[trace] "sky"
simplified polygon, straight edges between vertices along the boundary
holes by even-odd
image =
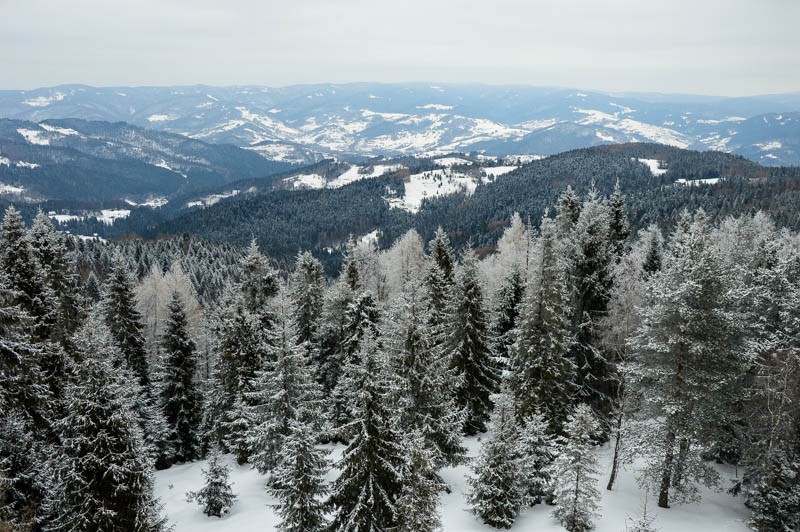
[[[143,0],[0,0],[0,89],[27,89],[69,83],[108,86],[185,85],[199,84],[284,86],[301,83],[374,81],[379,82],[470,82],[570,87],[611,92],[689,93],[733,96],[800,91],[800,0],[493,0]]]

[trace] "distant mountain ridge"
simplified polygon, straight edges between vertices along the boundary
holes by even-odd
[[[182,87],[99,88],[71,85],[25,91],[0,91],[0,117],[37,121],[55,118],[81,118],[89,120],[121,121],[209,142],[234,144],[274,161],[311,163],[330,156],[341,158],[480,151],[490,155],[529,154],[549,155],[572,149],[612,143],[653,142],[697,150],[717,150],[739,154],[765,165],[800,165],[800,93],[736,98],[649,94],[612,95],[595,92],[543,87],[405,83],[399,84],[355,83],[306,85],[277,88],[188,86]]]
[[[70,118],[61,120],[49,119],[38,123],[22,120],[0,119],[0,194],[13,194],[27,200],[51,199],[82,200],[128,200],[137,203],[175,194],[201,190],[243,179],[270,175],[292,167],[287,163],[270,161],[252,152],[227,144],[212,144],[166,132],[146,129],[121,122],[113,123]]]

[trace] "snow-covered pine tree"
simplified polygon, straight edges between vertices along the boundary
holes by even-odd
[[[299,344],[305,344],[307,349],[312,354],[318,351],[319,331],[323,302],[325,274],[321,262],[308,252],[298,254],[295,264],[295,268],[290,279],[290,288],[293,305],[293,318],[297,328],[297,339]]]
[[[268,327],[270,320],[268,309],[268,301],[277,294],[279,286],[278,274],[270,264],[268,259],[260,252],[254,238],[241,262],[242,272],[240,286],[243,304],[247,310],[258,315],[261,319],[263,326]]]
[[[358,286],[358,270],[354,259],[350,253],[338,279],[326,292],[323,299],[322,318],[320,328],[320,350],[316,364],[317,370],[316,379],[323,387],[326,394],[330,394],[337,385],[342,369],[346,363],[344,346],[347,335],[347,312],[355,297],[355,290],[352,286]]]
[[[609,217],[609,247],[613,258],[617,260],[626,254],[629,246],[628,240],[631,234],[626,205],[626,197],[621,191],[620,181],[618,177],[614,190],[608,201]]]
[[[145,450],[144,439],[128,388],[130,375],[124,368],[115,368],[111,363],[118,355],[110,334],[100,323],[91,321],[76,333],[72,343],[82,358],[75,377],[65,390],[66,416],[57,423],[61,437],[60,452],[50,460],[57,479],[55,490],[49,494],[49,527],[55,529],[97,531],[155,531],[167,529],[164,518],[159,515],[160,505],[153,495],[152,465]]]
[[[524,471],[522,475],[524,480],[527,503],[532,506],[540,503],[544,500],[551,501],[553,496],[552,487],[552,465],[557,452],[554,438],[551,434],[547,421],[544,416],[538,413],[534,413],[525,422],[520,432],[519,444],[523,458],[521,467]]]
[[[597,458],[593,451],[593,440],[600,427],[589,406],[581,403],[569,417],[565,428],[568,435],[560,438],[560,445],[553,469],[554,495],[555,507],[552,513],[569,532],[584,532],[594,528],[593,521],[596,516],[600,494],[597,488],[597,476],[599,472],[597,465]]]
[[[544,217],[541,224],[541,235],[536,244],[529,281],[518,320],[518,328],[515,333],[516,341],[512,348],[509,372],[509,385],[521,420],[529,419],[536,411],[545,415],[551,434],[560,434],[574,401],[575,389],[573,382],[575,371],[574,365],[569,356],[573,341],[569,320],[571,311],[563,261],[559,254],[554,221]]]
[[[432,456],[434,472],[446,465],[452,466],[462,462],[466,452],[461,443],[461,433],[465,413],[457,408],[449,391],[452,375],[440,344],[436,343],[435,328],[431,323],[430,314],[431,309],[426,299],[424,281],[417,276],[410,276],[395,300],[383,327],[385,346],[397,380],[400,394],[397,404],[401,406],[400,424],[403,431],[418,430]]]
[[[282,520],[277,529],[286,532],[321,532],[326,526],[325,508],[321,498],[327,494],[328,490],[324,477],[330,467],[325,451],[315,446],[317,432],[309,421],[301,419],[291,419],[289,423],[289,428],[280,448],[277,464],[270,477],[268,490],[279,500],[276,509]]]
[[[520,444],[520,435],[513,400],[507,392],[503,392],[494,396],[495,404],[491,422],[491,437],[482,444],[479,457],[472,467],[474,475],[468,479],[470,489],[467,498],[473,512],[487,524],[496,528],[511,528],[520,510],[527,502],[527,485],[525,461]]]
[[[452,286],[455,280],[454,261],[453,253],[447,233],[439,225],[434,237],[428,244],[430,257],[441,272],[444,284]]]
[[[406,454],[406,460],[403,469],[402,491],[397,502],[398,530],[407,530],[417,532],[433,532],[441,530],[441,520],[438,509],[439,501],[440,482],[435,479],[434,458],[423,435],[418,431],[412,430],[406,433],[404,447]]]
[[[401,434],[394,428],[393,407],[387,402],[392,393],[386,367],[373,334],[368,331],[362,339],[359,350],[358,365],[348,365],[344,374],[359,383],[355,411],[355,436],[345,450],[338,465],[342,473],[334,482],[327,504],[333,511],[333,518],[329,530],[339,532],[375,532],[393,530],[398,524],[397,502],[402,490],[404,453]]]
[[[258,372],[253,385],[253,390],[246,395],[247,402],[251,407],[252,423],[246,434],[247,443],[251,453],[250,462],[262,473],[269,473],[278,463],[280,453],[291,430],[291,421],[298,420],[306,423],[319,433],[323,423],[320,386],[314,381],[311,366],[304,346],[298,345],[296,328],[292,314],[292,303],[285,287],[273,300],[271,313],[274,317],[274,328],[270,333],[267,357],[269,361],[264,369]]]
[[[77,267],[74,259],[68,251],[64,240],[64,236],[56,231],[51,221],[40,209],[29,231],[29,238],[33,252],[44,271],[46,283],[52,291],[57,302],[56,324],[54,338],[62,343],[66,347],[67,340],[75,331],[82,321],[84,314],[84,304],[79,292],[79,279]]]
[[[745,363],[741,341],[741,318],[732,309],[728,281],[710,244],[708,221],[704,212],[699,211],[693,216],[684,211],[671,238],[662,269],[651,276],[646,284],[645,303],[642,308],[642,325],[629,341],[630,362],[625,363],[625,381],[639,401],[639,417],[630,419],[628,434],[629,448],[633,455],[646,457],[647,465],[641,478],[642,482],[659,491],[659,507],[667,508],[671,498],[692,499],[697,495],[697,483],[715,485],[719,474],[702,460],[703,445],[709,440],[709,430],[725,409],[718,399],[732,380],[743,373]]]
[[[492,406],[490,396],[496,390],[499,377],[493,360],[488,337],[488,327],[483,306],[483,296],[477,268],[477,258],[472,250],[468,249],[463,255],[455,289],[454,306],[450,331],[446,347],[451,366],[457,376],[455,395],[457,406],[467,411],[463,431],[468,435],[484,432]]]
[[[510,355],[509,351],[515,340],[515,330],[518,324],[518,317],[520,312],[525,291],[525,282],[523,273],[517,265],[512,265],[511,269],[502,280],[495,296],[496,304],[492,326],[492,337],[495,344],[494,350],[499,359],[503,361],[503,365],[507,366]]]
[[[210,517],[222,517],[229,512],[236,500],[237,496],[232,490],[232,485],[229,480],[229,467],[223,463],[221,453],[217,447],[212,447],[208,461],[208,469],[202,470],[205,480],[204,487],[197,492],[187,492],[187,500],[196,500],[203,508],[203,513]]]
[[[180,462],[194,460],[200,456],[200,443],[198,435],[199,424],[202,418],[202,400],[196,379],[197,367],[195,344],[188,335],[186,316],[179,293],[174,291],[168,309],[169,315],[162,341],[162,347],[164,351],[164,363],[160,394],[161,404],[170,431],[169,438],[175,451],[174,460]]]

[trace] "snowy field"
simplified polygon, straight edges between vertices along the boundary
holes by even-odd
[[[226,461],[230,466],[234,492],[238,494],[238,499],[230,514],[222,519],[204,516],[198,503],[186,501],[186,491],[198,491],[204,483],[201,468],[207,467],[204,461],[177,466],[156,473],[156,494],[165,506],[165,511],[176,532],[230,531],[243,532],[274,530],[279,520],[270,505],[277,502],[263,490],[265,478],[249,466],[237,466],[232,456],[225,456]],[[726,494],[704,491],[701,503],[676,505],[666,510],[657,508],[655,496],[650,496],[647,502],[648,513],[655,517],[654,526],[663,532],[714,531],[749,531],[745,523],[749,514],[741,499]],[[598,450],[603,475],[599,487],[603,497],[600,506],[601,516],[596,523],[596,532],[624,532],[630,524],[629,518],[637,518],[640,514],[643,500],[636,482],[634,469],[630,467],[620,472],[615,490],[611,493],[605,490],[613,448],[607,445]],[[484,524],[469,511],[465,498],[468,466],[443,469],[442,475],[452,488],[451,494],[442,494],[440,507],[444,532],[467,532],[496,530]],[[548,532],[565,530],[550,516],[551,506],[538,505],[522,512],[511,530]],[[464,441],[472,458],[477,455],[481,443],[475,438],[468,438]],[[330,458],[336,461],[340,456],[343,446],[331,446]],[[723,478],[735,478],[735,468],[723,468]],[[329,481],[334,479],[337,471],[333,470],[327,476]]]

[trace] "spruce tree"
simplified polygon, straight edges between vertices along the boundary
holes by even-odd
[[[146,456],[144,441],[128,388],[129,372],[112,365],[115,347],[108,332],[98,323],[89,323],[76,333],[74,344],[82,359],[74,381],[68,385],[65,394],[67,416],[58,422],[61,439],[60,452],[52,461],[57,478],[57,489],[50,493],[51,528],[58,529],[97,531],[143,531],[166,530],[165,520],[159,515],[160,507],[153,494],[152,464]]]
[[[203,513],[210,517],[222,517],[230,511],[237,497],[232,490],[232,486],[229,480],[229,467],[222,463],[219,449],[214,447],[209,456],[208,469],[202,470],[205,480],[205,486],[197,492],[187,493],[187,499],[196,500],[203,508]]]
[[[492,437],[483,443],[478,459],[473,465],[474,477],[469,478],[470,491],[467,498],[473,512],[487,524],[496,528],[511,528],[519,512],[527,500],[527,492],[525,459],[520,444],[520,436],[512,399],[504,392],[495,396],[495,407],[491,421]]]
[[[307,349],[311,350],[319,340],[319,330],[323,303],[324,271],[321,262],[308,252],[299,253],[295,262],[295,269],[291,277],[290,287],[294,310],[292,315],[297,327],[298,344],[307,344]]]
[[[466,410],[464,429],[465,434],[470,435],[485,431],[491,408],[490,396],[497,387],[498,376],[490,348],[482,292],[474,252],[468,250],[464,254],[455,289],[454,309],[447,348],[451,366],[455,371],[458,380],[455,391],[457,406]]]
[[[584,532],[594,528],[593,521],[596,516],[600,494],[596,486],[597,482],[596,476],[599,472],[597,465],[597,458],[594,453],[592,441],[600,427],[588,405],[580,404],[569,418],[565,428],[568,435],[561,438],[561,444],[554,465],[554,499],[556,505],[552,513],[569,532]]]
[[[645,303],[642,309],[642,325],[629,341],[631,362],[626,363],[625,381],[639,400],[639,417],[629,423],[629,447],[634,454],[647,457],[649,461],[641,480],[658,486],[660,507],[669,507],[670,496],[684,500],[696,498],[698,482],[715,485],[718,474],[704,463],[700,454],[701,446],[710,439],[709,430],[724,410],[717,402],[731,380],[743,373],[744,363],[741,339],[741,318],[732,310],[728,282],[710,245],[708,221],[704,213],[700,211],[693,217],[684,211],[669,242],[669,250],[662,269],[650,277],[646,286]]]
[[[198,434],[199,425],[202,415],[202,400],[197,381],[197,361],[195,344],[189,336],[187,330],[187,322],[183,304],[178,293],[174,291],[168,309],[169,313],[168,322],[162,340],[165,359],[160,393],[162,407],[170,432],[170,439],[175,452],[175,460],[180,462],[194,460],[200,456],[200,444]]]
[[[511,350],[509,385],[514,397],[520,419],[526,420],[536,412],[543,413],[548,423],[551,434],[559,434],[570,411],[576,391],[573,383],[575,368],[569,356],[573,341],[569,323],[570,307],[563,261],[559,254],[554,224],[550,219],[544,218],[541,225],[541,236],[537,243],[533,260],[533,267],[520,313],[516,341]]]
[[[380,358],[377,344],[371,332],[367,332],[363,337],[359,351],[358,365],[349,365],[346,369],[346,374],[358,382],[359,393],[355,407],[355,436],[343,453],[339,466],[341,474],[333,484],[327,504],[333,511],[333,519],[328,530],[362,532],[392,530],[398,525],[397,502],[402,490],[404,453],[401,436],[395,429],[392,417],[392,406],[388,402],[392,392],[384,363]]]
[[[316,432],[312,424],[302,419],[291,419],[289,423],[289,428],[280,448],[276,467],[272,472],[269,483],[269,492],[280,500],[276,509],[282,520],[277,529],[288,532],[320,532],[326,528],[325,508],[321,499],[328,491],[324,477],[330,467],[324,451],[315,446]]]
[[[402,490],[397,502],[398,530],[412,530],[416,532],[432,532],[441,530],[441,519],[438,511],[440,484],[435,478],[435,471],[433,465],[435,461],[425,439],[419,431],[412,431],[406,433],[404,447],[406,451],[406,459],[403,468]]]
[[[548,502],[552,501],[553,493],[552,465],[557,453],[555,438],[551,435],[549,426],[543,415],[536,413],[526,420],[520,432],[520,449],[524,458],[522,465],[526,496],[528,504],[533,505],[539,504],[544,500]]]

